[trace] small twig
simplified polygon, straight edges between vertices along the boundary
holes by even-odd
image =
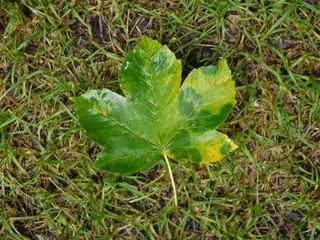
[[[164,157],[167,165],[169,174],[173,189],[174,197],[174,201],[175,207],[179,207],[178,206],[177,194],[174,180],[171,168],[170,163],[165,153],[163,152]]]

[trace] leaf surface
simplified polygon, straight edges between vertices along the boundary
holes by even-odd
[[[120,70],[119,75],[120,86],[124,93],[125,97],[106,89],[100,90],[93,90],[79,97],[73,98],[80,123],[85,130],[88,137],[102,146],[104,150],[98,154],[95,164],[98,168],[117,173],[130,173],[138,171],[145,171],[149,169],[162,159],[164,154],[177,161],[202,163],[216,161],[221,159],[237,147],[227,136],[215,130],[224,121],[234,105],[235,89],[230,70],[227,65],[226,60],[222,59],[217,66],[203,67],[192,71],[181,85],[181,63],[168,48],[145,36],[141,42],[128,53]]]

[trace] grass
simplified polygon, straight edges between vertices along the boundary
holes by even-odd
[[[64,1],[0,1],[0,132],[0,239],[238,239],[320,239],[320,191],[319,184],[320,162],[319,97],[320,93],[320,36],[319,17],[320,9],[318,1],[221,1],[87,1],[70,2]],[[220,162],[205,165],[173,163],[173,172],[177,186],[179,207],[175,208],[170,180],[163,164],[159,164],[148,172],[122,176],[106,173],[92,167],[95,156],[101,149],[86,137],[78,124],[70,98],[97,88],[108,88],[119,92],[117,73],[125,53],[138,43],[142,35],[147,35],[167,44],[183,62],[184,77],[193,68],[217,63],[218,56],[228,59],[237,87],[237,105],[220,130],[228,134],[240,147],[229,156]]]

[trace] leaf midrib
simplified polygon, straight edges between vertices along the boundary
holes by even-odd
[[[122,124],[118,121],[112,118],[108,115],[105,115],[100,112],[100,111],[93,109],[91,109],[95,112],[112,121],[128,131],[132,133],[138,137],[151,144],[159,148],[159,149],[161,148],[160,145],[156,144],[157,143],[152,142],[148,139],[142,136],[141,136],[137,133],[131,129]]]
[[[160,150],[156,150],[144,152],[140,154],[128,155],[115,158],[110,159],[110,161],[115,161],[121,159],[136,157],[140,157],[151,153],[157,153],[161,154],[161,150],[159,149]]]

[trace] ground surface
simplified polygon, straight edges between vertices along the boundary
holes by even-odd
[[[0,239],[235,239],[320,239],[320,191],[319,184],[320,162],[319,96],[320,80],[320,2],[315,0],[277,1],[169,1],[39,1],[0,1],[0,229]],[[178,188],[179,208],[174,209],[171,183],[162,163],[147,172],[118,177],[93,168],[91,164],[100,148],[85,136],[76,119],[70,98],[97,88],[108,88],[118,92],[117,73],[125,53],[138,43],[142,35],[150,36],[169,46],[183,62],[184,76],[194,68],[217,63],[219,57],[227,58],[237,87],[237,104],[220,130],[228,134],[240,147],[221,162],[210,164],[174,164],[173,171]]]

